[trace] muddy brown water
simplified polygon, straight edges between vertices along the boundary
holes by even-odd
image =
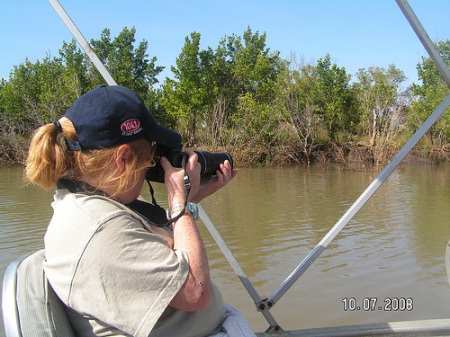
[[[440,318],[450,317],[450,293],[444,258],[446,245],[450,237],[450,165],[411,165],[402,166],[394,172],[373,197],[349,223],[323,253],[270,311],[284,330],[341,325]],[[241,169],[236,179],[222,190],[202,202],[204,208],[262,298],[269,297],[333,226],[379,173],[375,171],[347,171],[314,167]],[[0,278],[10,262],[43,246],[43,236],[52,213],[51,204],[53,192],[23,185],[22,167],[0,168]],[[227,303],[239,309],[248,320],[255,331],[264,331],[268,325],[203,224],[198,222],[206,244],[213,278]],[[154,184],[157,200],[165,206],[162,184]],[[144,185],[143,195],[148,197],[149,193]],[[5,336],[1,326],[0,336]]]

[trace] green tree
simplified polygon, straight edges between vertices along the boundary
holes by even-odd
[[[171,71],[174,73],[175,81],[167,81],[166,85],[172,85],[174,89],[168,88],[164,89],[166,93],[170,94],[170,102],[165,103],[167,107],[170,104],[172,112],[177,110],[180,117],[184,117],[187,121],[187,130],[188,146],[193,146],[196,141],[196,131],[198,123],[202,121],[211,98],[208,94],[207,87],[207,70],[211,65],[212,51],[209,47],[207,50],[200,50],[200,39],[201,37],[199,33],[193,32],[190,37],[185,37],[185,43],[180,54],[176,60],[176,67],[171,66]]]
[[[135,47],[135,36],[136,30],[134,27],[130,30],[125,26],[116,38],[111,40],[110,29],[104,29],[99,40],[91,40],[91,45],[95,52],[117,83],[134,91],[145,101],[149,98],[149,88],[158,83],[157,76],[165,67],[156,66],[157,57],[149,59],[147,54],[148,42],[144,40]],[[99,73],[95,70],[91,63],[89,70],[93,83],[97,85],[105,82]]]
[[[287,66],[280,79],[279,92],[278,94],[281,105],[280,110],[280,117],[284,124],[291,131],[288,133],[294,135],[288,140],[301,144],[301,150],[305,156],[308,163],[310,163],[310,159],[313,147],[320,125],[323,120],[316,103],[317,100],[315,95],[318,82],[318,76],[317,67],[310,64],[304,64],[298,65],[294,59],[292,63],[295,67],[292,71],[288,71]]]
[[[405,93],[401,91],[401,85],[406,79],[404,73],[391,64],[388,69],[377,67],[371,67],[367,69],[361,69],[357,72],[356,76],[358,80],[354,86],[357,90],[362,112],[370,139],[370,144],[372,147],[376,146],[377,136],[383,136],[383,139],[387,140],[392,138],[392,134],[396,132],[399,128],[403,111]]]
[[[411,90],[415,98],[409,116],[409,121],[414,128],[418,128],[431,114],[449,93],[449,89],[430,57],[422,57],[422,62],[417,65],[418,77],[422,84],[413,84]],[[444,114],[429,131],[432,143],[436,143],[441,147],[444,142],[448,142],[450,138],[450,118],[449,114]],[[447,65],[450,65],[450,40],[437,42],[437,48]]]
[[[340,68],[335,64],[331,65],[331,58],[328,53],[324,59],[319,59],[317,64],[318,84],[316,88],[316,103],[323,116],[324,122],[327,126],[329,137],[334,142],[338,131],[350,131],[354,130],[359,121],[357,102],[355,94],[351,88],[350,83],[351,77],[346,73],[345,68]]]
[[[67,95],[68,102],[65,103],[73,102],[76,98],[80,97],[83,93],[88,91],[92,86],[89,76],[88,69],[88,59],[84,52],[79,48],[77,47],[77,43],[74,38],[70,43],[64,41],[62,47],[59,51],[60,57],[58,61],[64,68],[63,81],[64,85],[68,92]]]
[[[271,146],[273,146],[278,122],[275,111],[277,103],[276,99],[277,81],[282,62],[278,52],[271,52],[266,45],[266,34],[252,33],[250,26],[241,37],[233,35],[221,41],[221,50],[227,50],[223,54],[227,68],[226,74],[230,76],[227,81],[222,81],[226,86],[223,97],[227,107],[230,111],[228,124],[234,134],[234,141],[241,144],[249,143],[254,148],[269,152]],[[268,156],[264,155],[262,157],[266,160]]]
[[[41,85],[39,76],[42,67],[40,60],[34,64],[27,59],[25,63],[15,66],[10,76],[9,80],[2,89],[2,99],[1,104],[4,112],[13,122],[17,132],[24,135],[29,129],[39,125],[42,121],[39,111],[39,97],[41,93]]]
[[[210,63],[206,70],[205,78],[207,94],[210,97],[209,104],[205,117],[205,135],[204,140],[208,143],[215,147],[224,145],[228,128],[229,113],[231,113],[230,104],[233,100],[230,91],[232,75],[230,64],[227,60],[227,51],[223,44],[219,43],[219,45],[214,52],[210,54]]]
[[[61,86],[61,82],[63,71],[60,63],[55,60],[51,60],[49,56],[33,64],[28,60],[18,66],[11,72],[9,81],[5,82],[0,94],[0,119],[1,123],[0,142],[1,157],[3,160],[22,161],[26,153],[27,137],[32,131],[42,124],[50,122],[60,115],[64,105],[58,95],[65,91]]]
[[[267,101],[273,98],[275,81],[279,72],[279,52],[271,54],[270,49],[266,47],[266,33],[259,35],[259,31],[253,34],[249,26],[243,35],[244,46],[241,43],[241,39],[230,39],[229,44],[232,55],[234,81],[238,88],[240,88],[241,93],[250,93],[253,97],[259,101]]]

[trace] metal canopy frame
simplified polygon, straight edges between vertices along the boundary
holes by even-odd
[[[97,69],[105,80],[108,85],[118,85],[109,73],[104,65],[92,49],[87,41],[66,12],[57,0],[48,0],[77,41],[88,56],[94,64]]]
[[[264,334],[282,334],[283,330],[277,323],[270,310],[298,279],[313,263],[347,224],[351,220],[405,158],[412,149],[450,106],[450,93],[390,162],[325,236],[273,293],[269,298],[262,299],[243,270],[224,240],[201,205],[199,205],[199,213],[202,221],[216,242],[237,275],[254,301],[257,310],[261,312],[270,325]],[[441,74],[450,89],[450,71],[440,54],[406,0],[395,0]],[[78,29],[57,0],[48,0],[51,4],[104,78],[108,85],[118,85],[111,76]]]
[[[298,279],[313,263],[328,246],[332,241],[373,195],[405,158],[414,147],[450,106],[450,95],[448,95],[437,108],[378,176],[367,188],[355,202],[325,236],[275,291],[271,296],[266,299],[262,300],[261,299],[235,259],[213,225],[209,218],[203,219],[208,216],[203,212],[202,219],[238,276],[255,302],[258,311],[261,311],[266,318],[270,325],[265,334],[278,333],[283,330],[277,325],[275,320],[268,320],[267,313]],[[411,8],[407,0],[395,0],[400,8],[414,30],[443,77],[448,87],[450,88],[450,71],[440,54]]]

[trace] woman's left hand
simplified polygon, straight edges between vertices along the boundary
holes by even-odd
[[[234,178],[239,171],[236,169],[232,170],[230,162],[227,159],[224,163],[220,164],[219,168],[216,172],[216,176],[211,177],[206,179],[202,179],[198,190],[196,194],[190,198],[193,203],[198,203],[206,197],[212,194],[227,184],[230,180]]]

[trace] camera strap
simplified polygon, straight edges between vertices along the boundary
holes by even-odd
[[[186,162],[188,157],[186,154],[183,156],[182,163],[182,167],[184,171],[184,176],[183,178],[185,190],[186,191],[185,204],[187,204],[187,200],[191,189],[191,183],[188,175],[186,169]]]
[[[185,213],[188,201],[188,197],[191,189],[191,183],[188,175],[186,169],[186,164],[188,157],[185,153],[182,157],[182,161],[181,165],[183,169],[184,173],[184,177],[183,178],[185,191],[186,193],[183,207],[176,216],[169,218],[167,224],[171,229],[171,225],[175,222]]]
[[[157,202],[154,196],[154,190],[150,182],[150,180],[146,179],[147,183],[149,187],[150,195],[151,193],[152,201],[153,205],[158,206]]]

